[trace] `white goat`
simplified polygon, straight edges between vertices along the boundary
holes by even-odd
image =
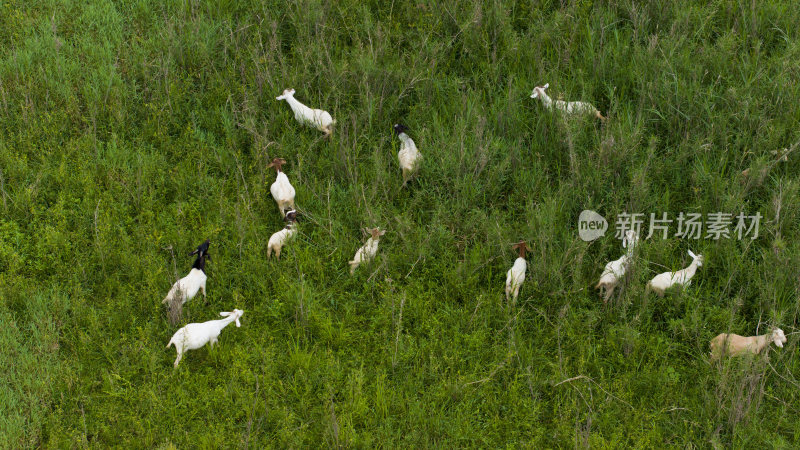
[[[703,256],[694,254],[690,249],[688,253],[693,259],[692,263],[687,268],[674,272],[667,272],[659,274],[647,283],[646,292],[651,290],[655,292],[662,298],[666,290],[676,285],[680,285],[687,287],[690,285],[692,277],[695,275],[697,268],[703,266]]]
[[[283,158],[274,158],[270,164],[266,167],[275,167],[277,172],[276,181],[270,186],[270,191],[279,208],[281,215],[285,217],[285,210],[295,210],[295,205],[294,201],[295,195],[295,190],[289,181],[288,177],[282,171],[282,165],[287,163]]]
[[[633,255],[634,249],[638,241],[638,236],[636,232],[632,230],[627,230],[622,242],[623,248],[627,248],[627,253],[616,260],[607,263],[599,281],[595,288],[600,290],[600,295],[604,294],[603,301],[607,303],[619,281],[622,279],[633,262]]]
[[[282,247],[284,245],[296,234],[297,228],[296,222],[297,218],[297,213],[295,210],[288,211],[284,219],[289,223],[281,230],[272,234],[268,242],[267,258],[270,257],[273,250],[277,259],[279,259]]]
[[[505,289],[506,299],[509,300],[510,296],[513,296],[514,303],[516,303],[520,288],[525,279],[527,264],[525,257],[528,249],[525,241],[520,241],[512,246],[512,250],[519,250],[518,256],[511,269],[508,269]]]
[[[403,180],[403,187],[406,185],[410,177],[418,168],[422,158],[421,154],[418,150],[413,140],[408,136],[406,132],[408,128],[401,124],[394,124],[394,130],[397,134],[401,142],[401,146],[398,155],[399,164],[402,170]]]
[[[381,230],[378,228],[364,230],[372,235],[363,246],[357,250],[353,260],[348,262],[350,266],[350,272],[352,276],[357,268],[362,262],[367,262],[373,259],[378,249],[380,237],[385,234],[385,230]]]
[[[189,256],[197,254],[197,257],[189,273],[184,277],[175,282],[168,293],[166,297],[162,300],[162,304],[172,304],[173,301],[181,300],[181,305],[195,297],[198,291],[202,291],[205,302],[206,298],[206,283],[207,277],[204,271],[206,258],[210,259],[208,252],[210,241],[206,239],[196,250],[189,254]]]
[[[332,127],[336,122],[327,111],[316,109],[311,109],[294,98],[295,89],[285,89],[282,95],[276,97],[276,100],[286,100],[289,104],[294,113],[295,119],[302,124],[306,124],[324,132],[326,137],[330,136],[332,132]]]
[[[735,334],[721,333],[710,341],[710,346],[711,352],[710,356],[712,360],[716,360],[725,355],[735,356],[747,353],[758,354],[772,342],[780,348],[788,341],[783,331],[779,328],[775,328],[769,333],[764,335],[745,337]]]
[[[190,350],[198,349],[209,343],[212,348],[217,342],[222,329],[226,327],[230,323],[235,321],[237,327],[240,327],[240,323],[239,318],[243,315],[243,311],[235,308],[233,312],[220,312],[220,316],[227,317],[224,319],[214,320],[201,323],[190,323],[175,332],[166,347],[167,348],[174,344],[177,351],[177,357],[174,363],[174,367],[177,367],[185,351]]]
[[[539,98],[550,111],[554,107],[563,113],[570,115],[586,115],[590,114],[604,121],[606,118],[592,105],[588,103],[576,101],[570,102],[566,102],[562,100],[557,100],[553,101],[546,93],[545,91],[549,86],[549,82],[543,86],[536,86],[533,91],[530,97],[533,98]]]

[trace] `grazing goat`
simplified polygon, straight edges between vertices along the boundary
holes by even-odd
[[[294,200],[295,196],[295,190],[289,181],[287,176],[282,171],[282,165],[286,164],[285,160],[281,158],[274,158],[270,164],[266,167],[275,167],[277,173],[276,180],[270,187],[270,191],[273,197],[276,202],[282,216],[285,217],[285,210],[295,210],[295,204]]]
[[[367,262],[373,259],[378,249],[380,237],[385,234],[385,230],[381,230],[377,227],[372,229],[365,229],[371,236],[363,246],[357,250],[353,260],[348,262],[350,266],[350,274],[353,275],[357,267],[363,262]]]
[[[402,170],[403,180],[403,186],[404,188],[409,179],[418,168],[422,158],[421,154],[418,150],[414,142],[407,134],[408,128],[401,124],[394,124],[394,130],[401,142],[401,146],[398,155],[399,164]]]
[[[297,216],[295,209],[287,212],[284,220],[288,222],[286,226],[281,230],[272,234],[268,242],[267,258],[269,258],[274,250],[277,259],[280,259],[280,257],[282,246],[286,244],[296,233],[297,225],[296,226]]]
[[[188,257],[189,256],[198,255],[202,255],[206,256],[209,260],[211,259],[209,253],[208,255],[209,244],[210,246],[210,241],[208,238],[207,240],[200,244],[193,252],[189,253]]]
[[[549,82],[543,86],[538,86],[534,88],[530,98],[540,98],[547,109],[552,110],[554,107],[563,113],[570,115],[586,115],[590,114],[604,121],[607,119],[590,103],[576,101],[570,102],[566,102],[562,100],[557,100],[553,101],[546,93],[545,91],[549,86]]]
[[[198,349],[209,343],[212,348],[217,342],[222,329],[226,327],[230,323],[235,321],[237,327],[240,327],[240,323],[239,318],[243,315],[243,311],[235,308],[232,312],[220,312],[220,316],[227,317],[224,319],[214,320],[201,323],[190,323],[175,332],[166,347],[175,346],[177,353],[177,357],[174,363],[174,367],[177,367],[185,351],[190,350]]]
[[[616,260],[607,263],[599,281],[594,289],[599,289],[605,303],[607,303],[619,281],[622,279],[633,262],[633,255],[634,249],[638,241],[638,236],[636,232],[632,230],[627,230],[622,242],[623,248],[627,248],[627,253]]]
[[[285,89],[282,95],[276,97],[276,100],[286,100],[289,104],[294,113],[295,119],[302,124],[306,124],[316,128],[325,133],[325,137],[329,137],[332,133],[332,127],[336,122],[327,111],[316,109],[311,109],[294,98],[295,89]]]
[[[516,303],[520,288],[525,279],[527,264],[525,257],[528,249],[525,241],[520,241],[512,246],[512,250],[518,250],[518,256],[511,269],[508,269],[505,289],[506,299],[509,300],[510,296],[513,296],[513,302]]]
[[[667,272],[659,274],[647,283],[646,292],[653,291],[657,293],[662,298],[666,290],[676,285],[681,285],[685,287],[689,286],[692,278],[695,274],[697,269],[703,265],[703,256],[694,254],[690,249],[688,253],[693,259],[692,263],[687,268],[674,272]]]
[[[208,252],[210,241],[208,239],[188,256],[197,255],[191,270],[186,276],[174,283],[167,295],[163,300],[161,304],[172,304],[172,302],[180,300],[181,304],[183,304],[195,297],[198,291],[202,291],[205,302],[206,298],[206,283],[207,277],[205,271],[205,265],[206,259],[210,259]]]
[[[735,356],[747,353],[758,354],[772,342],[780,348],[788,341],[783,331],[779,328],[775,328],[769,333],[764,335],[745,337],[735,334],[721,333],[710,341],[710,346],[711,352],[710,356],[712,360],[718,360],[721,356],[726,355]]]

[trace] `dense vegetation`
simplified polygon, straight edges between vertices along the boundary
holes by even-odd
[[[358,1],[139,1],[13,0],[0,6],[0,447],[162,447],[441,446],[800,447],[798,324],[800,180],[796,148],[800,139],[800,9],[791,1],[640,2]],[[592,243],[578,239],[577,216],[591,208],[610,220],[622,212],[742,212],[764,215],[757,240],[652,238],[641,243],[635,271],[614,301],[605,307],[593,289],[605,263],[623,253],[612,232]],[[211,238],[207,305],[197,298],[184,308],[183,323],[218,319],[218,312],[243,308],[242,328],[225,328],[218,347],[190,351],[173,371],[174,351],[163,348],[174,331],[160,302],[173,282],[192,266],[186,254],[206,238]],[[265,259],[267,238],[284,225],[268,189],[276,174],[266,165],[275,156],[284,157],[301,212],[299,234],[278,261]],[[723,330],[750,335],[781,325],[790,342],[761,356],[709,364],[708,341]],[[550,96],[592,101],[610,120],[565,122],[528,96],[533,86],[550,82]],[[653,274],[687,265],[689,247],[706,258],[691,288],[659,298],[643,292]],[[291,86],[306,105],[328,109],[337,120],[332,140],[296,123],[287,105],[274,98]],[[417,179],[403,190],[391,124],[405,122],[425,159]],[[504,276],[516,256],[509,246],[521,238],[531,243],[528,276],[516,306],[505,303]],[[366,226],[387,228],[376,260],[349,276],[347,262],[363,241]],[[783,162],[773,152],[793,150]]]

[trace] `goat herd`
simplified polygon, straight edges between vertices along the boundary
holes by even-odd
[[[270,191],[287,225],[281,230],[273,234],[268,241],[267,258],[273,253],[279,260],[282,247],[296,234],[297,213],[294,200],[295,190],[285,173],[281,169],[286,160],[275,157],[267,167],[275,167],[277,174],[276,180],[271,186]],[[166,346],[175,345],[177,356],[173,366],[177,367],[185,351],[201,348],[208,343],[212,346],[216,343],[223,328],[234,321],[239,328],[243,310],[235,309],[231,312],[220,312],[223,319],[189,324],[178,330]],[[747,353],[760,353],[771,341],[780,348],[788,340],[781,329],[774,328],[768,334],[748,337],[725,333],[717,335],[710,343],[711,359],[717,359],[726,354],[735,355]],[[174,283],[163,302],[170,308],[185,304],[200,292],[206,297],[205,261],[211,257],[208,253],[210,241],[206,240],[190,255],[198,255],[189,274]],[[630,229],[625,234],[621,245],[628,250],[623,256],[607,264],[595,288],[600,290],[604,303],[608,301],[617,285],[630,268],[633,261],[633,251],[638,241],[638,235]],[[295,89],[287,89],[275,100],[287,100],[297,121],[320,130],[328,137],[332,134],[335,121],[327,111],[309,108],[294,98]],[[646,292],[652,291],[663,297],[666,290],[674,286],[688,287],[697,269],[703,265],[703,256],[695,254],[689,250],[692,261],[687,268],[674,272],[661,273],[647,283]],[[560,100],[552,100],[545,92],[549,84],[535,87],[530,97],[540,99],[548,110],[556,109],[565,116],[593,116],[605,122],[605,117],[591,104],[583,102],[567,102]],[[422,157],[413,140],[408,136],[406,127],[397,123],[393,128],[401,142],[398,158],[405,186],[417,170]],[[511,247],[519,252],[518,257],[507,274],[505,292],[507,300],[516,302],[527,269],[526,256],[527,246],[524,240]],[[361,263],[369,262],[376,255],[380,238],[386,232],[377,228],[364,230],[371,234],[367,241],[356,253],[349,265],[351,275]]]

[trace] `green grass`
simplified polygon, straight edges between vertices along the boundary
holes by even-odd
[[[350,447],[800,447],[800,359],[796,334],[783,349],[714,366],[707,360],[708,341],[722,331],[749,335],[775,324],[792,333],[798,325],[800,182],[797,152],[775,165],[773,152],[800,143],[800,12],[794,2],[457,2],[295,2],[17,1],[0,4],[0,447],[74,447],[177,448],[346,446]],[[609,219],[626,212],[762,212],[758,240],[643,240],[635,271],[614,303],[604,306],[592,289],[607,262],[623,251],[611,234],[590,244],[579,240],[576,221],[581,209],[594,209]],[[190,351],[173,371],[174,350],[163,348],[173,333],[160,300],[193,261],[185,255],[207,237],[212,240],[207,305],[197,299],[185,306],[183,323],[213,320],[221,310],[245,309],[241,328],[227,327],[217,348]],[[267,241],[283,224],[268,188],[276,175],[266,164],[275,156],[285,158],[301,214],[299,234],[277,261],[265,259]],[[533,86],[547,82],[552,97],[590,101],[609,117],[607,124],[562,120],[528,97]],[[688,264],[687,247],[707,258],[690,289],[660,298],[644,295],[644,284],[653,274]],[[337,122],[332,140],[296,123],[288,106],[274,98],[290,86],[304,104],[329,110]],[[425,159],[416,181],[403,190],[391,125],[405,122]],[[515,308],[505,305],[504,276],[515,257],[509,246],[521,238],[532,246],[527,279]],[[347,262],[365,239],[362,227],[387,228],[376,261],[349,275]]]

